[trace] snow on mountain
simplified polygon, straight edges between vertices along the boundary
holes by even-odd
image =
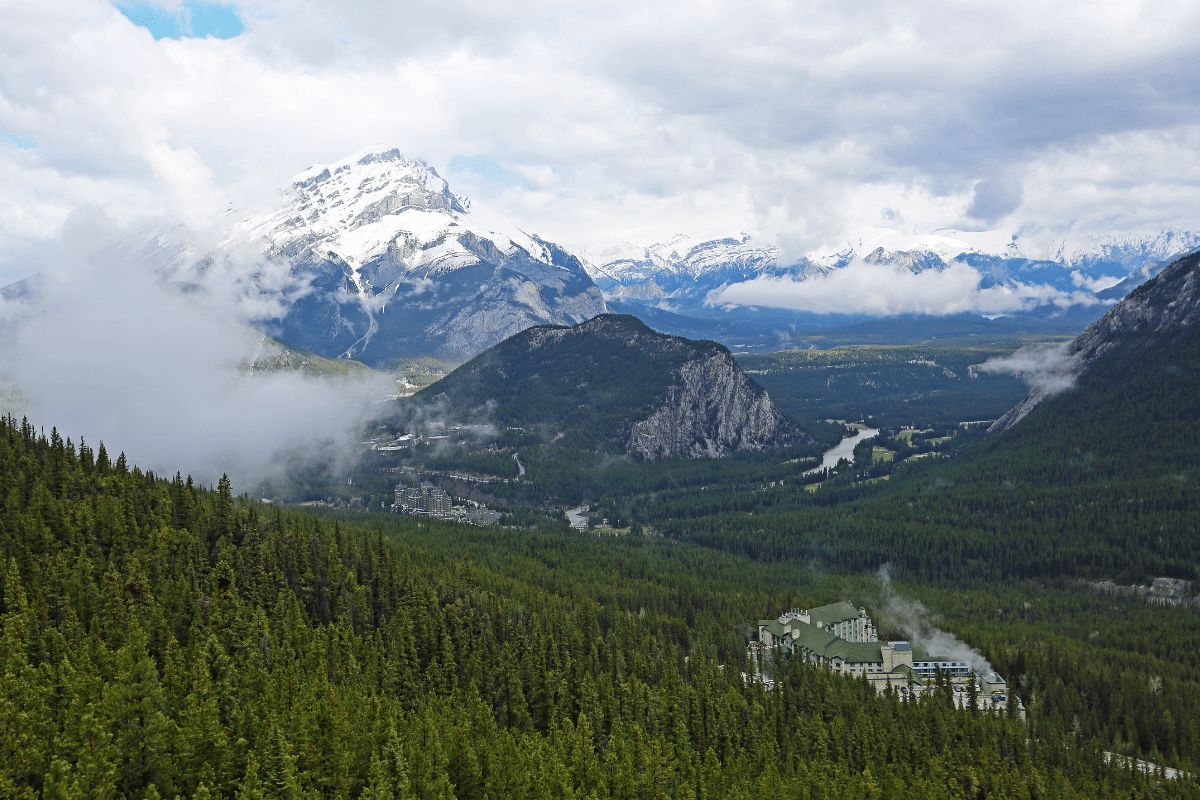
[[[1022,232],[941,230],[922,234],[889,227],[864,230],[850,241],[812,251],[790,262],[782,258],[778,247],[747,235],[709,240],[681,235],[662,243],[643,246],[628,244],[591,250],[591,274],[610,299],[638,302],[676,311],[696,311],[706,306],[713,292],[728,285],[765,277],[786,277],[802,280],[860,263],[895,266],[914,273],[948,269],[953,263],[965,264],[979,273],[981,289],[1000,286],[1015,289],[1038,287],[1055,292],[1055,311],[1076,301],[1089,304],[1114,300],[1156,272],[1164,261],[1200,246],[1200,234],[1170,231],[1139,235],[1064,238],[1041,231]]]
[[[334,256],[358,267],[389,256],[396,267],[404,271],[428,274],[478,263],[480,256],[463,240],[471,237],[491,242],[506,258],[520,253],[551,265],[549,251],[539,240],[515,228],[501,233],[482,226],[471,217],[469,200],[452,192],[447,182],[427,163],[407,159],[397,150],[371,150],[341,162],[311,167],[293,179],[285,206],[275,212],[243,224],[246,233],[266,240],[272,253],[294,257],[306,251],[313,255]]]
[[[697,277],[711,271],[727,269],[732,266],[750,267],[775,263],[780,255],[777,247],[752,240],[748,234],[709,240],[683,234],[679,234],[665,242],[642,246],[626,242],[590,251],[589,255],[597,275],[624,281],[641,279],[662,274],[684,275]]]
[[[642,247],[626,243],[590,251],[589,273],[609,298],[651,304],[661,308],[701,306],[708,293],[726,284],[748,280],[761,275],[781,273],[799,274],[821,269],[818,265],[803,263],[780,266],[780,251],[776,246],[756,240],[745,233],[711,240],[680,234],[665,242]]]
[[[1063,244],[1060,259],[1074,266],[1086,267],[1098,263],[1120,268],[1132,277],[1140,270],[1146,274],[1143,281],[1155,275],[1167,263],[1186,253],[1200,249],[1200,233],[1187,231],[1166,230],[1138,235],[1128,235],[1096,237],[1086,242]]]
[[[431,355],[463,359],[533,324],[574,324],[606,311],[603,297],[578,259],[560,247],[513,227],[498,232],[475,217],[467,199],[455,193],[431,165],[406,158],[397,149],[372,149],[340,162],[314,166],[297,176],[285,191],[279,209],[241,222],[230,231],[226,248],[259,248],[265,257],[290,263],[293,275],[306,283],[306,290],[270,328],[286,344],[327,356],[356,358],[371,364],[387,364],[408,356]]]
[[[881,250],[885,253],[931,253],[947,263],[964,253],[984,253],[1014,257],[1025,256],[1015,246],[1012,237],[996,231],[940,231],[918,234],[897,229],[880,227],[862,231],[852,240],[835,247],[819,248],[806,255],[809,260],[829,266],[841,266],[850,261]]]

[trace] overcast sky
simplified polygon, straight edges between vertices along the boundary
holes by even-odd
[[[337,159],[370,144],[393,145],[438,167],[460,193],[530,230],[576,248],[620,240],[654,241],[678,232],[719,235],[743,230],[771,238],[793,253],[838,244],[865,228],[1035,230],[1090,234],[1195,227],[1200,205],[1200,4],[1193,0],[1144,2],[761,2],[548,2],[521,0],[330,3],[326,0],[240,0],[226,4],[157,0],[113,4],[104,0],[0,0],[0,283],[27,274],[73,211],[99,205],[119,221],[171,216],[197,226],[216,224],[231,202],[245,209],[269,201],[273,189],[310,164]]]

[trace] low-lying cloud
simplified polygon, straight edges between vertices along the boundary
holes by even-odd
[[[1045,398],[1073,388],[1076,378],[1076,360],[1070,353],[1067,345],[1045,345],[1022,348],[1009,355],[988,360],[979,367],[982,372],[1014,375],[1025,381],[1037,395]]]
[[[102,440],[113,453],[124,451],[134,464],[170,475],[179,469],[209,483],[227,471],[241,489],[249,490],[261,480],[279,477],[284,464],[313,459],[336,469],[354,456],[357,433],[390,390],[387,377],[313,377],[293,372],[249,373],[244,365],[262,350],[263,337],[253,329],[251,308],[272,309],[272,302],[239,303],[229,296],[228,263],[220,270],[198,275],[186,286],[164,279],[158,264],[119,245],[101,246],[102,218],[74,225],[60,247],[40,264],[40,284],[32,300],[0,302],[0,383],[8,386],[6,410],[28,415],[35,424],[95,443]],[[110,234],[114,243],[139,234],[116,230]]]
[[[1066,292],[1047,285],[1021,283],[983,287],[981,274],[971,266],[956,261],[944,268],[914,272],[899,265],[871,263],[859,260],[839,269],[804,278],[784,276],[763,276],[723,287],[710,294],[709,304],[770,307],[825,314],[864,314],[874,316],[889,316],[905,314],[946,315],[962,313],[1004,314],[1042,305],[1066,306],[1094,303],[1096,299],[1086,292]]]

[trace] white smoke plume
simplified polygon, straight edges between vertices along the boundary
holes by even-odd
[[[1009,355],[988,360],[978,367],[981,372],[1015,375],[1027,383],[1033,391],[1041,397],[1049,397],[1072,388],[1076,379],[1076,359],[1068,352],[1068,345],[1057,344],[1022,348]]]
[[[966,661],[977,674],[984,675],[995,670],[983,654],[954,635],[938,627],[930,618],[931,613],[921,602],[901,597],[892,585],[890,564],[884,564],[878,571],[877,575],[880,582],[884,620],[900,629],[913,644],[921,646],[930,656],[940,659]]]
[[[94,446],[102,440],[113,455],[122,450],[133,463],[166,475],[181,471],[209,483],[228,472],[238,490],[251,490],[258,482],[279,477],[285,465],[312,459],[337,469],[355,456],[357,433],[368,418],[379,411],[390,386],[386,375],[367,373],[362,377],[312,377],[294,372],[248,372],[244,366],[262,350],[264,338],[249,325],[259,314],[270,314],[279,298],[297,286],[280,286],[278,296],[252,296],[229,279],[231,264],[192,275],[187,286],[165,279],[160,258],[151,250],[127,247],[129,241],[150,241],[143,231],[118,230],[98,214],[69,224],[59,246],[30,267],[39,274],[32,298],[0,300],[0,386],[9,386],[7,412],[28,415],[37,426],[57,427],[64,436],[83,437]]]

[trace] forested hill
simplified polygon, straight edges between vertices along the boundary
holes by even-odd
[[[1010,431],[969,441],[944,460],[904,464],[888,481],[869,483],[851,474],[811,496],[786,487],[757,494],[706,492],[704,496],[653,497],[624,513],[658,526],[668,535],[766,558],[816,558],[841,571],[870,571],[889,561],[906,575],[955,583],[1029,578],[1110,579],[1123,583],[1146,583],[1158,575],[1200,580],[1200,334],[1194,327],[1166,339],[1143,338],[1137,346],[1116,348],[1098,357],[1070,390],[1044,401]]]
[[[455,553],[458,530],[386,522],[398,536],[236,499],[226,481],[210,493],[179,477],[163,481],[96,450],[9,420],[0,423],[0,537],[3,643],[0,653],[0,795],[6,798],[507,798],[704,798],[1199,797],[1194,782],[1168,782],[1106,765],[1099,746],[1049,726],[1032,732],[1016,721],[957,712],[939,698],[906,705],[876,695],[866,685],[794,664],[780,671],[774,692],[744,683],[736,657],[744,643],[711,609],[745,600],[744,588],[724,596],[711,587],[663,591],[659,580],[682,581],[671,557],[630,562],[632,552],[534,532],[493,533],[494,570]],[[515,565],[558,564],[548,572]]]
[[[409,404],[453,416],[467,414],[500,425],[542,430],[550,440],[564,440],[563,448],[625,452],[649,460],[677,457],[722,457],[733,453],[812,443],[810,439],[779,412],[764,391],[744,373],[727,348],[713,342],[692,340],[655,332],[633,316],[605,314],[575,326],[536,326],[508,338],[419,393]]]
[[[1070,343],[1064,354],[1065,363],[1058,370],[1058,381],[1076,378],[1098,367],[1104,372],[1104,380],[1136,395],[1144,391],[1153,393],[1159,384],[1170,381],[1171,376],[1154,369],[1163,366],[1175,371],[1195,369],[1199,364],[1193,359],[1196,343],[1200,338],[1200,250],[1175,261],[1139,287]],[[1028,396],[992,425],[991,432],[1012,429],[1059,385],[1041,381],[1033,386]],[[1113,375],[1113,363],[1128,369],[1124,373]],[[1150,403],[1159,403],[1161,398],[1151,397]]]
[[[841,571],[869,571],[889,561],[906,575],[952,582],[1030,578],[1109,579],[1122,583],[1146,583],[1159,575],[1200,581],[1200,254],[1192,254],[1172,264],[1075,341],[1070,351],[1079,368],[1066,373],[1073,386],[1048,398],[1035,394],[1028,414],[1010,429],[986,436],[969,436],[946,460],[904,464],[884,482],[849,474],[812,496],[785,487],[757,494],[708,491],[702,497],[658,495],[621,510],[625,515],[660,527],[666,534],[763,558],[816,558]]]

